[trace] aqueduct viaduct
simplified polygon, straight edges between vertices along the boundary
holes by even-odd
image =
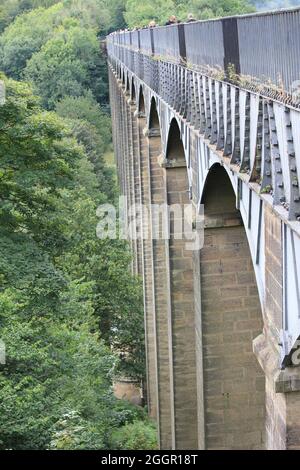
[[[111,34],[107,39],[114,143],[121,189],[129,206],[142,204],[150,209],[150,224],[143,223],[137,236],[131,240],[134,256],[134,271],[143,277],[147,358],[148,404],[150,415],[157,420],[161,449],[300,449],[300,371],[298,367],[297,342],[300,335],[300,197],[299,189],[300,165],[300,98],[293,91],[294,82],[300,79],[300,9],[281,12],[237,17]],[[204,223],[191,225],[194,232],[204,230],[204,246],[200,249],[188,250],[185,241],[176,238],[174,219],[167,238],[145,237],[146,230],[153,234],[157,222],[151,211],[152,204],[192,204],[195,215],[204,204]]]

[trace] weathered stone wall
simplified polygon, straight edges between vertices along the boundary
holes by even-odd
[[[154,282],[154,291],[156,312],[158,368],[158,387],[160,400],[159,407],[159,423],[161,447],[164,449],[171,449],[174,438],[174,422],[173,373],[172,350],[172,338],[170,316],[171,309],[170,300],[170,288],[168,258],[168,245],[167,241],[160,238],[154,238],[152,242],[153,256]],[[166,176],[165,169],[159,165],[159,160],[161,156],[161,139],[160,135],[149,136],[149,159],[151,179],[151,198],[152,204],[162,204],[166,202]],[[162,220],[156,216],[151,211],[152,229],[153,234],[157,230],[158,232],[162,230]]]
[[[180,449],[192,449],[197,447],[197,420],[196,367],[195,344],[195,320],[192,251],[186,249],[186,239],[176,239],[176,214],[171,214],[169,253],[170,275],[171,316],[172,328],[173,366],[174,384],[175,432],[175,448]],[[189,202],[187,191],[187,174],[185,166],[167,168],[167,198],[168,204],[177,204],[182,207]]]
[[[262,327],[262,320],[257,290],[246,235],[242,226],[206,229],[204,247],[201,251],[201,269],[204,364],[206,449],[227,448],[238,449],[255,449],[264,447],[265,386],[264,375],[252,351],[252,340],[260,334]]]

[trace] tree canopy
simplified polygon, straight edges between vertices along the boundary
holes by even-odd
[[[1,206],[0,253],[0,274],[1,278],[0,301],[1,340],[6,344],[7,361],[0,371],[1,448],[38,449],[56,445],[65,448],[106,448],[109,444],[110,435],[118,419],[117,405],[111,391],[112,374],[124,371],[118,357],[111,352],[111,347],[129,352],[126,373],[139,377],[143,377],[143,321],[139,283],[129,273],[130,256],[123,242],[97,239],[95,235],[97,205],[109,199],[101,187],[96,173],[83,144],[79,145],[67,123],[55,113],[44,111],[28,86],[3,77],[6,84],[6,103],[0,107],[0,151],[1,155],[0,180]],[[75,429],[79,422],[84,432],[79,436],[61,428]],[[94,110],[91,120],[97,121],[102,114]],[[134,324],[134,338],[128,323]],[[66,442],[59,437],[65,433]]]
[[[142,435],[154,437],[144,412],[116,400],[112,392],[112,380],[120,375],[132,376],[134,380],[142,380],[145,374],[142,296],[140,281],[130,274],[131,256],[126,242],[117,240],[101,240],[96,237],[97,208],[101,203],[114,202],[118,195],[113,170],[105,165],[105,152],[111,148],[111,127],[107,107],[107,75],[105,61],[99,50],[98,35],[103,27],[113,27],[111,13],[121,3],[92,0],[85,2],[67,1],[61,2],[45,2],[13,3],[19,9],[6,18],[7,27],[0,37],[0,67],[11,78],[1,75],[6,87],[6,101],[0,108],[0,279],[0,338],[6,348],[6,363],[0,366],[0,449],[103,449],[112,447],[112,432],[127,425],[139,426],[142,421]],[[100,14],[103,22],[97,25]]]
[[[164,24],[171,15],[175,15],[182,21],[187,20],[188,13],[193,13],[196,19],[205,19],[252,12],[256,10],[249,0],[189,0],[186,2],[179,0],[156,0],[141,2],[138,0],[127,0],[126,5],[126,9],[124,16],[129,27],[140,27],[148,24],[150,20],[154,19],[159,24]]]

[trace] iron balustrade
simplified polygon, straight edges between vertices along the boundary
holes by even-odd
[[[232,65],[230,70],[259,84],[268,84],[279,96],[281,91],[295,94],[300,87],[300,39],[300,8],[296,8],[272,12],[255,14],[166,26],[114,33],[110,34],[107,39],[108,50],[128,65],[132,58],[125,50],[134,50],[166,60],[198,67],[214,68],[216,73],[223,72],[225,77],[230,78],[228,66]],[[300,103],[300,97],[296,98]],[[134,64],[130,63],[131,69]]]

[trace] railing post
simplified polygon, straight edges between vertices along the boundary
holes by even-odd
[[[150,33],[151,49],[151,55],[153,56],[155,52],[154,36],[153,28],[150,28]]]
[[[178,36],[179,46],[180,62],[184,63],[185,65],[186,61],[186,48],[185,33],[184,24],[178,24],[177,29],[178,27]]]
[[[231,63],[235,68],[235,73],[240,74],[240,65],[239,42],[238,33],[237,18],[226,18],[222,20],[223,37],[224,49],[224,69],[227,76],[228,71],[228,67]]]

